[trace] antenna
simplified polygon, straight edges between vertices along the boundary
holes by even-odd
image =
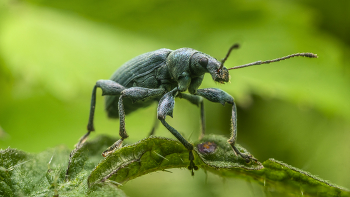
[[[224,59],[221,60],[221,64],[218,70],[221,70],[223,67],[225,61],[226,61],[230,54],[233,49],[238,49],[239,48],[239,44],[237,43],[233,45],[232,45],[229,50]]]
[[[263,61],[258,61],[251,63],[238,66],[232,67],[233,68],[228,68],[228,70],[241,68],[255,65],[268,64],[273,62],[277,62],[283,60],[289,59],[290,58],[299,56],[304,57],[314,58],[318,58],[317,54],[309,53],[295,53],[297,54],[293,54],[283,57],[271,60]],[[229,51],[224,60],[226,60],[228,56],[232,49],[232,46]],[[223,62],[220,68],[221,69],[223,65]]]

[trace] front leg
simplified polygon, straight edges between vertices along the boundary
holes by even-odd
[[[242,153],[234,146],[237,139],[237,111],[235,103],[233,97],[227,93],[222,90],[214,88],[208,88],[206,89],[198,89],[196,95],[202,96],[210,101],[215,102],[222,103],[220,104],[225,105],[225,103],[228,103],[232,105],[231,127],[231,136],[228,142],[231,146],[233,149],[236,155],[238,154],[239,155],[246,160],[247,164],[251,160],[258,161],[250,155],[247,155]]]
[[[189,152],[189,156],[190,164],[187,168],[192,171],[192,177],[194,174],[193,170],[198,170],[198,167],[194,164],[193,159],[194,161],[193,149],[193,145],[186,140],[180,133],[166,122],[165,119],[167,115],[173,117],[173,110],[175,102],[175,98],[178,92],[178,91],[177,87],[171,91],[167,93],[163,96],[159,102],[157,112],[157,116],[158,118],[161,122],[178,140],[187,148]]]

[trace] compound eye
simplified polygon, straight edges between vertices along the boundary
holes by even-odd
[[[208,61],[208,59],[204,57],[199,60],[199,64],[204,67],[207,67]]]

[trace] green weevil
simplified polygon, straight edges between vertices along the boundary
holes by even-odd
[[[209,73],[214,81],[221,83],[225,83],[229,81],[229,70],[255,65],[271,63],[297,56],[313,58],[317,58],[317,55],[312,53],[299,53],[272,60],[264,61],[259,61],[227,69],[224,65],[232,50],[239,47],[237,43],[231,47],[223,60],[219,61],[211,56],[196,50],[189,48],[182,48],[175,50],[165,49],[165,48],[143,54],[136,57],[127,62],[118,69],[112,76],[110,80],[98,80],[93,88],[91,101],[89,121],[87,127],[88,132],[81,138],[77,146],[80,146],[94,129],[93,121],[95,108],[96,96],[96,88],[102,88],[102,95],[105,95],[105,108],[110,118],[119,118],[120,122],[119,134],[121,138],[101,154],[105,156],[121,147],[124,139],[128,138],[125,128],[125,115],[130,113],[140,108],[148,106],[155,101],[159,103],[157,110],[157,117],[160,121],[189,151],[189,159],[190,163],[188,169],[192,171],[199,168],[194,164],[193,145],[186,140],[178,131],[167,123],[165,119],[167,115],[173,117],[173,110],[175,102],[175,97],[183,98],[200,107],[201,125],[201,136],[205,135],[205,120],[204,113],[203,98],[213,102],[224,104],[228,103],[232,105],[231,127],[232,134],[228,141],[235,154],[241,156],[246,162],[257,161],[254,157],[242,153],[234,146],[237,139],[237,112],[235,103],[233,97],[220,89],[214,88],[198,89],[202,82],[205,73]],[[154,134],[158,120],[151,131],[150,135]],[[185,94],[186,89],[190,94]]]

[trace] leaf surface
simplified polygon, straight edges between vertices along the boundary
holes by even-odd
[[[113,141],[113,139],[101,136],[90,142],[86,142],[82,148],[80,154],[76,154],[71,164],[69,181],[66,178],[66,170],[70,151],[66,148],[60,146],[43,152],[38,154],[29,154],[19,150],[10,148],[0,151],[0,196],[52,196],[56,195],[63,196],[113,196],[122,197],[126,195],[114,185],[109,183],[100,183],[88,188],[86,180],[91,171],[101,158],[100,153],[100,149],[107,148],[103,144]]]
[[[333,184],[309,173],[274,159],[269,159],[261,164],[260,162],[251,162],[247,164],[241,157],[235,155],[228,143],[225,137],[214,135],[207,135],[201,141],[194,142],[195,148],[195,164],[201,168],[223,177],[238,177],[249,180],[257,181],[269,189],[284,191],[297,195],[302,194],[313,196],[350,196],[350,192],[346,189]],[[117,185],[121,185],[130,180],[152,172],[165,170],[173,168],[185,168],[189,165],[188,154],[188,150],[178,141],[160,137],[149,137],[131,145],[125,146],[110,155],[95,167],[88,179],[89,186],[106,182],[111,182]],[[246,150],[237,144],[238,149],[245,154],[251,154]]]

